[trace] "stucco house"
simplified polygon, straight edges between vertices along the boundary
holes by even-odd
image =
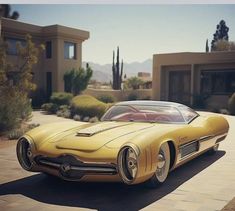
[[[235,51],[216,51],[218,52],[198,53],[192,53],[188,52],[184,53],[157,54],[153,55],[153,91],[152,96],[154,100],[163,100],[180,102],[189,105],[193,105],[198,98],[204,98],[205,96],[207,106],[211,106],[217,108],[226,108],[230,95],[235,92]]]
[[[4,18],[0,18],[0,29],[1,37],[8,43],[7,60],[14,64],[17,58],[17,54],[16,43],[19,42],[24,46],[26,34],[30,34],[34,43],[39,44],[45,44],[45,51],[42,52],[39,58],[39,62],[33,68],[33,79],[37,86],[36,95],[40,96],[43,92],[45,96],[50,96],[52,92],[57,91],[64,91],[64,85],[63,76],[65,72],[73,68],[77,68],[81,67],[82,63],[82,43],[89,38],[89,32],[82,30],[59,25],[41,26],[25,23],[18,21],[10,19]]]

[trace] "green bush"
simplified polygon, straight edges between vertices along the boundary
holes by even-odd
[[[73,118],[75,121],[81,121],[81,117],[78,115],[74,115]]]
[[[32,112],[31,103],[29,99],[28,99],[26,95],[22,94],[16,91],[14,92],[6,94],[1,92],[0,93],[0,131],[4,131],[13,129],[19,126],[22,121],[25,120],[29,119],[31,116],[31,110]]]
[[[57,104],[51,103],[46,103],[42,105],[41,108],[42,110],[52,114],[55,114],[58,110],[59,108]]]
[[[138,96],[136,94],[132,93],[131,92],[128,96],[128,100],[131,101],[139,99],[138,98]]]
[[[41,124],[37,124],[33,123],[26,126],[27,127],[23,127],[16,129],[10,130],[7,134],[8,139],[10,139],[11,140],[20,138],[24,133],[34,128],[39,126]]]
[[[85,122],[89,122],[90,118],[90,117],[87,116],[83,118],[84,123]]]
[[[61,92],[54,92],[50,98],[50,102],[59,106],[62,105],[70,105],[71,99],[72,101],[73,95],[71,93]]]
[[[87,95],[78,95],[72,99],[71,106],[71,112],[73,117],[75,114],[79,115],[83,117],[93,117],[97,116],[99,118],[103,115],[108,107],[108,104],[106,104],[102,102],[91,96]]]
[[[107,103],[111,103],[115,102],[115,98],[111,95],[107,95],[103,94],[105,95],[101,95],[96,98],[102,102]]]
[[[96,117],[93,117],[89,119],[89,122],[92,123],[98,122],[100,120]]]
[[[26,131],[20,128],[21,129],[15,129],[10,131],[7,135],[8,139],[12,140],[20,138]]]
[[[235,93],[233,93],[233,94],[229,99],[228,104],[228,108],[229,112],[231,115],[235,115]]]
[[[61,105],[60,107],[59,105],[59,110],[64,112],[65,111],[70,110],[70,106],[66,105]]]

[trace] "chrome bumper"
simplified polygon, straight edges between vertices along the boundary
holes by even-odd
[[[56,174],[62,178],[66,180],[81,180],[83,176],[88,175],[116,175],[117,173],[117,169],[115,164],[96,162],[98,163],[90,162],[83,162],[75,157],[71,155],[64,155],[56,158],[41,156],[36,156],[34,159],[36,166],[34,167],[38,168],[42,167],[44,172],[50,173],[52,169],[52,171],[57,172]]]

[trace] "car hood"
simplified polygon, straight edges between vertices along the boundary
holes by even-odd
[[[50,137],[39,146],[37,147],[45,147],[48,145],[55,145],[55,147],[59,149],[63,149],[83,151],[95,151],[97,150],[106,144],[118,138],[126,135],[133,134],[139,131],[144,130],[148,128],[153,127],[153,125],[149,123],[144,123],[122,122],[101,122],[97,123],[89,123],[76,128],[71,129]]]

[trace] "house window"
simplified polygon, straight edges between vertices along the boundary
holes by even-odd
[[[46,58],[48,59],[52,58],[52,42],[51,41],[47,41],[46,44]]]
[[[235,92],[235,69],[234,70],[230,70],[210,71],[203,71],[201,74],[201,80],[202,78],[201,84],[202,82],[201,90],[203,94],[226,94],[230,94],[234,92]]]
[[[22,39],[12,38],[6,38],[5,41],[6,41],[8,46],[7,49],[7,54],[10,55],[17,55],[18,52],[17,47],[19,45],[23,47],[27,46],[26,45],[26,41]]]
[[[64,58],[67,59],[76,59],[76,44],[74,43],[68,42],[64,42]]]

